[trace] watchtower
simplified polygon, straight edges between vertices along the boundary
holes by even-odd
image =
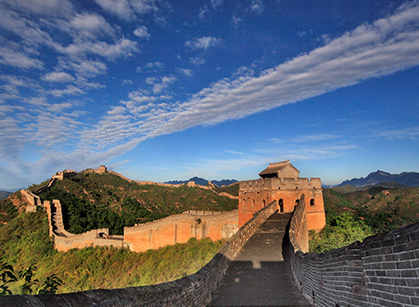
[[[248,220],[252,218],[253,214],[269,204],[273,201],[277,201],[280,212],[293,212],[301,196],[304,194],[306,202],[306,212],[309,231],[310,230],[320,231],[326,224],[323,198],[320,178],[299,178],[300,171],[296,168],[288,160],[282,162],[270,163],[267,168],[259,173],[260,179],[240,182],[239,195],[239,226],[244,225]]]

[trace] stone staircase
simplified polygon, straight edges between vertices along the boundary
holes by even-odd
[[[275,213],[266,220],[245,244],[238,255],[230,264],[228,269],[209,306],[312,306],[302,294],[298,288],[292,273],[288,257],[286,229],[292,213],[284,214]]]
[[[53,200],[51,205],[52,217],[52,226],[55,233],[60,236],[67,236],[68,232],[65,230],[63,221],[62,208],[60,203],[59,200]]]

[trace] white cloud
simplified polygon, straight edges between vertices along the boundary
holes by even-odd
[[[74,79],[74,77],[67,73],[63,72],[53,72],[46,74],[43,78],[43,80],[51,82],[65,83],[72,82]]]
[[[205,60],[201,58],[195,57],[191,57],[193,58],[190,58],[189,62],[194,65],[201,65],[205,63]]]
[[[145,14],[151,12],[157,12],[158,10],[157,6],[156,5],[156,1],[154,0],[130,0],[130,4],[133,10],[139,15]]]
[[[123,82],[120,84],[125,85],[132,85],[133,83],[133,81],[128,79],[129,80],[126,79],[121,81]]]
[[[126,0],[95,0],[96,3],[100,6],[107,12],[117,16],[122,19],[129,20],[133,18],[134,13],[130,6],[128,1]]]
[[[111,60],[123,56],[131,56],[133,52],[138,51],[136,42],[130,40],[125,38],[121,38],[120,40],[115,42],[114,44],[110,44],[104,41],[94,41],[82,40],[78,39],[74,42],[66,47],[56,44],[55,47],[58,52],[71,56],[76,58],[85,54],[91,54],[100,56]]]
[[[237,16],[233,16],[232,19],[232,24],[235,28],[236,27],[240,24],[242,20],[241,18]]]
[[[208,10],[208,6],[204,5],[206,6],[204,6],[201,8],[200,9],[198,16],[201,20],[205,19],[206,14],[207,16]]]
[[[144,71],[149,73],[151,72],[155,73],[160,71],[164,69],[165,66],[164,63],[157,61],[155,62],[150,62],[143,66],[145,67],[141,68],[143,67],[137,67],[136,71],[139,72]]]
[[[176,71],[184,75],[189,77],[193,76],[193,73],[191,69],[188,69],[176,68]]]
[[[51,94],[56,97],[60,97],[66,95],[78,95],[85,94],[85,92],[81,89],[72,85],[70,85],[65,88],[66,89],[58,90],[60,89],[52,90],[50,92]]]
[[[72,61],[69,66],[76,71],[79,76],[88,77],[94,77],[98,75],[106,73],[107,68],[106,64],[100,61],[96,60],[83,60],[79,62]],[[78,60],[80,59],[75,59]]]
[[[73,27],[74,28],[85,35],[90,37],[94,37],[98,35],[112,34],[114,31],[113,29],[106,21],[102,16],[95,14],[81,13],[83,14],[77,14],[70,22]]]
[[[212,5],[213,9],[217,9],[221,7],[223,5],[224,1],[222,0],[211,0],[211,7]]]
[[[43,15],[64,16],[68,16],[72,14],[73,8],[72,4],[66,0],[33,0],[29,1],[25,0],[15,0],[14,3],[19,7],[36,14]]]
[[[260,14],[264,11],[265,7],[262,1],[260,0],[251,0],[250,9],[253,12]]]
[[[313,97],[372,78],[390,74],[419,64],[419,6],[406,7],[392,16],[378,20],[372,24],[365,24],[333,40],[329,44],[297,57],[255,76],[243,69],[233,78],[220,80],[194,95],[187,101],[170,105],[166,103],[154,104],[150,107],[141,109],[133,118],[124,117],[124,124],[133,138],[146,138],[169,134],[199,125],[211,125],[234,119],[242,118],[249,115]],[[299,142],[311,142],[337,139],[339,135],[329,134],[303,136]],[[172,77],[165,79],[149,79],[155,94],[159,94],[164,86],[175,81]],[[333,156],[333,149],[350,149],[352,147],[322,147],[317,153]],[[171,100],[163,97],[162,102]]]
[[[244,153],[243,152],[239,152],[231,150],[225,150],[225,152],[235,155],[243,155]]]
[[[214,37],[203,37],[199,38],[195,38],[192,40],[186,42],[185,45],[193,50],[202,49],[207,50],[208,48],[216,46],[220,44],[221,43],[221,39]]]
[[[153,78],[154,80],[151,80],[149,84],[153,84],[153,93],[157,94],[162,92],[165,89],[171,84],[175,82],[177,80],[175,77],[169,76],[163,76],[165,77],[161,77],[160,80],[156,80],[157,79]],[[152,78],[147,78],[150,79]]]
[[[95,0],[96,3],[109,13],[115,15],[121,19],[126,20],[130,20],[134,19],[136,14],[138,15],[142,15],[147,13],[152,12],[158,11],[155,0],[99,0]]]
[[[404,128],[389,130],[382,131],[377,133],[377,136],[389,139],[402,139],[419,140],[419,127],[411,127],[407,128]]]
[[[335,139],[337,139],[341,137],[340,135],[332,134],[314,134],[312,135],[303,135],[295,138],[291,140],[292,142],[301,143],[314,142],[329,141]]]
[[[151,36],[152,35],[148,32],[148,28],[145,26],[140,26],[134,31],[134,35],[138,36],[137,37],[149,39]]]
[[[25,54],[16,50],[12,50],[4,47],[0,47],[0,63],[11,66],[23,69],[27,69],[36,68],[41,69],[43,66],[43,62],[37,59],[32,58]]]

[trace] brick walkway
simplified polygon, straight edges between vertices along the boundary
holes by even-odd
[[[214,296],[210,306],[312,306],[298,290],[296,283],[292,274],[286,252],[284,260],[283,253],[283,248],[282,244],[286,227],[292,214],[279,214],[275,213],[265,221],[252,237],[246,242],[236,259],[231,263],[224,278]]]

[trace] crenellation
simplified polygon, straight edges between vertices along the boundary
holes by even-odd
[[[266,169],[259,173],[260,179],[240,182],[239,191],[239,225],[243,225],[256,212],[274,200],[278,202],[280,212],[293,212],[301,196],[304,195],[309,204],[306,209],[306,217],[308,221],[308,230],[320,231],[326,224],[322,191],[320,178],[315,177],[309,178],[300,178],[298,170],[287,160],[282,162],[270,163]]]

